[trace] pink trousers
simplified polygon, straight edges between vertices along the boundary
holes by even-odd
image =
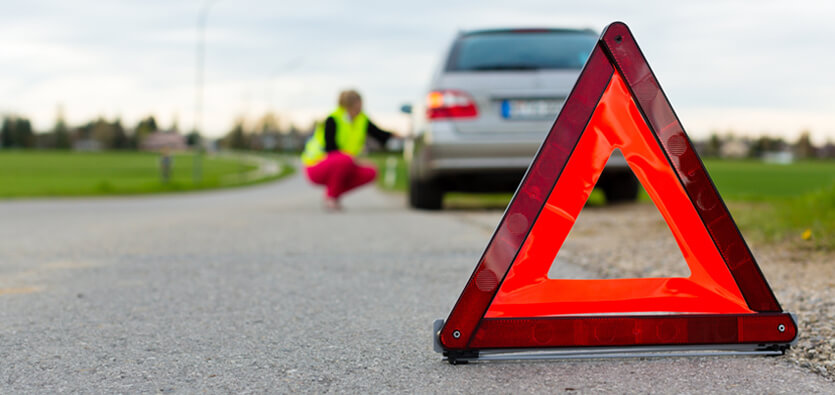
[[[360,165],[354,161],[352,157],[340,152],[332,152],[322,161],[315,165],[306,168],[306,174],[312,183],[326,186],[326,196],[332,198],[338,198],[343,194],[351,190],[371,182],[375,179],[377,172],[373,167]]]

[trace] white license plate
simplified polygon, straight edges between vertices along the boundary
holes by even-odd
[[[547,100],[541,99],[539,100],[503,100],[501,103],[501,113],[503,118],[517,120],[553,120],[563,104],[563,100]]]

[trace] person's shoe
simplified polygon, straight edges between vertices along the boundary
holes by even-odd
[[[326,197],[324,201],[324,207],[326,211],[333,212],[337,212],[342,210],[342,207],[338,200],[335,198]]]

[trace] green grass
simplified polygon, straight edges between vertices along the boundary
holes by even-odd
[[[744,231],[757,237],[762,241],[767,242],[787,241],[798,247],[813,249],[835,250],[835,183],[827,187],[821,188],[792,198],[774,200],[767,202],[757,202],[745,203],[733,202],[729,203],[729,208],[737,222]]]
[[[377,168],[379,175],[376,182],[381,189],[402,192],[407,190],[408,186],[408,167],[401,153],[389,153],[379,152],[370,154],[367,158],[372,161]],[[393,169],[388,168],[390,163],[389,157],[395,160],[394,174],[394,185],[387,185],[387,173]]]
[[[764,242],[790,240],[798,245],[816,248],[835,249],[835,161],[801,161],[787,165],[763,163],[757,160],[729,160],[709,159],[704,161],[710,175],[724,200],[728,202],[730,210],[745,233],[753,235]],[[377,164],[381,177],[377,180],[380,188],[404,192],[408,184],[408,170],[400,154],[375,154],[370,158]],[[448,193],[445,198],[446,208],[481,209],[504,209],[512,197],[512,193],[470,194],[461,193]],[[391,156],[397,158],[396,181],[392,187],[384,183],[387,159]],[[601,205],[606,202],[602,192],[596,189],[591,195],[588,204]],[[648,196],[643,190],[639,199],[649,202]]]
[[[801,161],[787,165],[771,164],[750,160],[742,161],[714,160],[705,160],[705,165],[719,191],[738,223],[745,233],[756,237],[763,242],[789,241],[792,245],[817,249],[835,249],[835,161]]]
[[[802,161],[786,165],[764,163],[760,161],[751,160],[739,161],[710,159],[705,161],[705,166],[724,199],[729,200],[762,201],[794,197],[809,193],[821,188],[835,183],[835,161]]]
[[[809,246],[835,249],[835,183],[829,187],[805,194],[798,198],[777,207],[777,212],[780,217],[780,221],[789,229],[802,230],[801,237]]]
[[[203,155],[202,164],[202,179],[198,184],[193,182],[194,154],[186,153],[174,155],[171,177],[167,184],[162,181],[159,169],[160,155],[152,153],[126,152],[109,152],[87,153],[49,151],[0,151],[0,196],[5,198],[55,196],[79,196],[136,194],[183,191],[227,187],[262,182],[279,178],[293,171],[291,167],[285,165],[281,174],[254,180],[249,180],[236,176],[254,170],[255,166],[235,157]]]

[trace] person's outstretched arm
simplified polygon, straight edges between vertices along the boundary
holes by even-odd
[[[368,122],[367,131],[368,135],[375,139],[380,145],[384,147],[387,141],[392,137],[392,133],[381,129],[377,127],[374,123],[369,120]]]

